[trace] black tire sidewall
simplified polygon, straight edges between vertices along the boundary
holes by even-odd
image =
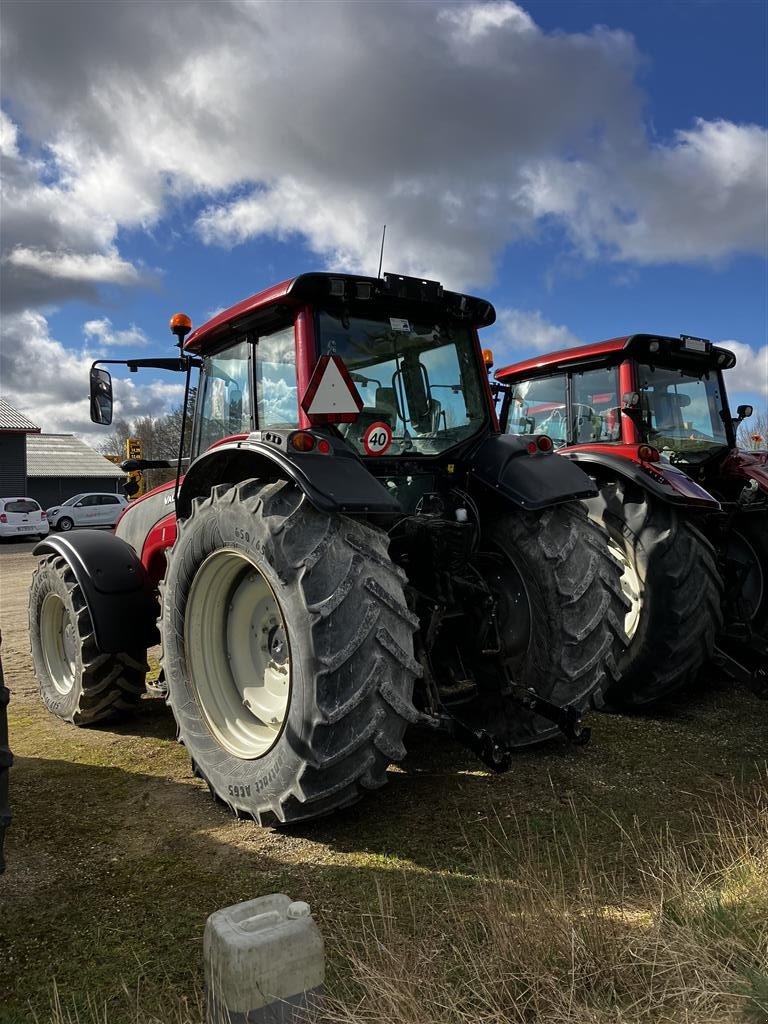
[[[762,574],[762,581],[763,589],[761,602],[755,614],[750,621],[750,625],[759,636],[768,636],[768,513],[751,513],[747,512],[735,518],[729,532],[740,537],[747,543],[754,553],[758,561]]]
[[[163,600],[163,655],[171,701],[181,736],[195,765],[217,795],[228,802],[232,808],[250,813],[256,804],[270,803],[276,808],[286,789],[293,784],[305,762],[306,726],[316,707],[313,682],[316,657],[312,650],[307,611],[297,584],[298,570],[281,559],[265,518],[250,514],[242,502],[224,506],[200,508],[182,530],[170,560]],[[275,595],[287,631],[291,662],[290,696],[286,720],[275,744],[261,757],[244,760],[225,750],[211,732],[201,710],[186,665],[184,616],[193,579],[205,556],[224,547],[245,555],[265,578]]]
[[[70,517],[64,516],[59,519],[56,526],[57,530],[61,532],[68,532],[73,529],[74,525],[74,521]],[[63,525],[67,523],[70,525]]]
[[[83,688],[82,683],[84,671],[82,644],[82,635],[78,626],[79,616],[74,606],[72,595],[62,576],[55,568],[52,561],[45,561],[40,563],[31,583],[29,602],[29,625],[31,649],[42,699],[50,713],[71,722],[78,710]],[[74,625],[79,641],[76,648],[74,681],[70,690],[65,695],[59,692],[50,675],[43,648],[40,626],[42,605],[48,594],[55,594],[63,603],[67,614]],[[82,609],[80,615],[90,613]]]

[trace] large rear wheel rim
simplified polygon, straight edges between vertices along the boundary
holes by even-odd
[[[611,553],[620,563],[622,568],[622,575],[620,581],[622,592],[629,602],[629,606],[625,612],[624,625],[624,631],[628,640],[632,640],[638,628],[641,613],[643,588],[633,559],[629,558],[623,545],[613,538],[609,537],[608,546]]]
[[[291,657],[286,626],[274,591],[253,561],[241,552],[231,549],[221,549],[209,555],[200,566],[191,585],[185,613],[185,647],[189,679],[206,725],[219,743],[230,753],[242,759],[251,760],[264,756],[278,740],[287,719],[291,690]]]
[[[48,674],[57,692],[63,696],[67,695],[74,686],[76,666],[77,632],[68,610],[60,596],[55,593],[48,593],[43,600],[40,612],[40,628],[43,654]]]
[[[755,618],[765,599],[765,589],[766,583],[759,556],[747,537],[736,529],[729,534],[726,546],[726,558],[732,571],[737,577],[740,584],[737,597],[738,613],[746,614],[748,622]]]

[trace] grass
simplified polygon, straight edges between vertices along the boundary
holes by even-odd
[[[768,802],[764,777],[744,794],[734,787],[718,788],[713,803],[695,810],[683,835],[667,830],[650,835],[640,826],[621,831],[624,844],[623,870],[616,874],[597,859],[584,827],[542,858],[537,842],[524,839],[525,853],[519,854],[523,829],[494,843],[486,862],[485,877],[468,899],[446,886],[441,902],[424,904],[415,888],[410,894],[410,916],[398,911],[386,889],[379,890],[378,910],[343,947],[348,969],[334,994],[326,1019],[339,1024],[527,1024],[584,1024],[684,1022],[702,1024],[768,1020]]]
[[[9,870],[0,882],[0,1021],[69,1024],[201,1024],[202,928],[213,909],[279,890],[310,903],[327,941],[331,1019],[348,1024],[566,1024],[768,1021],[768,884],[764,757],[767,708],[747,693],[717,688],[659,718],[597,717],[593,745],[581,751],[561,745],[520,757],[506,776],[488,775],[468,751],[414,734],[403,769],[390,772],[390,785],[348,813],[285,834],[259,829],[214,804],[192,774],[167,712],[158,700],[144,701],[138,715],[120,725],[77,731],[48,716],[32,697],[11,702],[11,742],[18,759],[11,776],[14,821],[7,843]]]

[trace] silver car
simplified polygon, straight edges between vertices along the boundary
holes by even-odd
[[[46,511],[51,528],[66,532],[75,527],[91,527],[114,526],[128,502],[125,496],[114,493],[86,493],[73,496],[60,505],[53,506]]]

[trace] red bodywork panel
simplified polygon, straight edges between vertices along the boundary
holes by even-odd
[[[560,350],[555,352],[537,356],[525,361],[516,363],[500,368],[495,375],[497,380],[504,381],[505,375],[512,374],[516,377],[537,376],[550,367],[554,369],[560,364],[598,359],[616,352],[623,351],[633,336],[629,335],[585,346]]]
[[[166,561],[165,552],[175,542],[177,530],[175,512],[172,512],[151,529],[145,541],[141,556],[141,560],[153,585],[157,585],[165,574]]]
[[[657,484],[671,492],[676,499],[683,500],[689,505],[716,510],[720,504],[709,492],[694,481],[682,470],[675,466],[665,462],[654,462],[641,459],[639,455],[639,445],[615,441],[592,444],[581,444],[559,449],[559,454],[579,456],[578,462],[586,460],[591,455],[598,456],[612,456],[633,464],[638,467]]]
[[[736,449],[731,451],[724,461],[719,465],[721,477],[729,478],[735,482],[748,483],[750,479],[756,480],[760,489],[764,494],[768,495],[768,452],[749,452]]]
[[[300,306],[296,300],[291,301],[288,291],[296,278],[292,278],[255,294],[224,310],[189,334],[184,344],[184,350],[199,354],[212,347],[230,332],[233,324],[282,300],[288,304]]]

